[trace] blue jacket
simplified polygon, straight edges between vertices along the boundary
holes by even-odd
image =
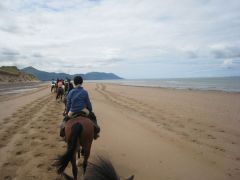
[[[87,91],[82,88],[84,87],[79,87],[72,89],[69,93],[67,97],[67,112],[71,111],[72,112],[80,112],[82,109],[87,108],[91,113],[92,109],[92,106],[89,98],[88,93]]]

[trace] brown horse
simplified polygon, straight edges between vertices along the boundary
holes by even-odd
[[[76,154],[78,151],[78,156],[80,159],[80,146],[82,149],[82,153],[84,157],[83,166],[83,170],[84,174],[86,171],[89,155],[90,157],[90,152],[94,134],[94,128],[93,124],[90,119],[81,116],[74,119],[72,119],[68,120],[65,126],[65,139],[68,145],[67,147],[67,151],[61,156],[59,156],[54,164],[57,168],[58,175],[59,174],[65,175],[64,171],[70,161],[71,161],[72,167],[72,171],[74,178],[74,180],[77,180],[77,175],[78,171],[76,163]]]
[[[62,87],[58,87],[57,90],[56,101],[59,97],[62,101],[62,98],[64,94],[64,89]]]

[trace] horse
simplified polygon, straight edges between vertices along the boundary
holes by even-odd
[[[51,84],[51,93],[54,89],[54,93],[56,91],[55,86],[55,84]]]
[[[120,180],[120,176],[117,173],[114,167],[111,162],[107,159],[103,157],[98,156],[95,160],[95,163],[89,163],[89,165],[87,171],[84,176],[84,180]],[[131,176],[125,179],[126,180],[132,180],[134,179],[134,175]]]
[[[64,85],[65,85],[64,88],[65,94],[68,92],[69,84],[67,81]]]
[[[65,140],[67,143],[67,149],[65,153],[61,156],[60,157],[59,155],[54,164],[57,168],[57,173],[60,174],[64,175],[64,171],[70,161],[71,161],[72,167],[72,171],[74,178],[74,180],[77,180],[78,168],[77,170],[76,159],[76,153],[78,153],[78,158],[80,158],[80,148],[82,148],[82,154],[84,158],[83,165],[83,171],[85,174],[86,170],[89,156],[90,156],[91,147],[94,136],[94,126],[91,120],[86,117],[81,116],[76,118],[68,120],[65,125]]]
[[[82,179],[85,180],[117,180],[124,179],[118,175],[111,161],[103,157],[99,156],[96,159],[95,157],[95,162],[91,163],[89,161],[89,164],[86,172]],[[64,173],[63,172],[63,177],[67,180],[72,180],[72,177]],[[134,175],[132,175],[125,179],[126,180],[132,180],[134,179]]]
[[[64,88],[60,87],[58,87],[57,90],[56,101],[59,97],[62,101],[62,98],[64,94]]]

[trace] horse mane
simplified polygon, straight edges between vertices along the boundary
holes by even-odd
[[[86,173],[84,177],[84,180],[120,180],[120,179],[112,164],[108,159],[98,156],[95,160],[95,162],[93,163],[89,163]]]

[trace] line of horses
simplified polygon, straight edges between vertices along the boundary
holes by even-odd
[[[63,97],[66,96],[68,91],[69,91],[70,83],[71,82],[65,82],[62,80],[58,80],[60,81],[56,81],[56,83],[52,83],[51,86],[51,92],[55,92],[56,94],[56,100],[60,99],[62,102]],[[59,82],[61,82],[61,85],[59,85]]]
[[[80,116],[76,118],[71,119],[66,122],[65,129],[65,140],[67,144],[67,148],[65,153],[57,157],[53,165],[57,168],[57,173],[61,175],[66,179],[70,179],[77,180],[78,170],[76,162],[76,154],[79,160],[81,154],[83,157],[83,166],[82,164],[83,172],[83,176],[84,180],[120,180],[120,178],[111,162],[107,159],[100,157],[97,158],[94,163],[88,163],[88,159],[90,155],[91,148],[94,137],[94,127],[92,122],[89,118]],[[57,87],[56,83],[55,87],[51,87],[51,92],[54,90],[57,94],[56,99],[60,98],[62,99],[63,93],[68,91],[69,84],[64,87]],[[72,165],[72,170],[73,178],[65,173],[63,172],[67,166],[70,161]],[[131,176],[125,180],[133,180],[134,176]]]

